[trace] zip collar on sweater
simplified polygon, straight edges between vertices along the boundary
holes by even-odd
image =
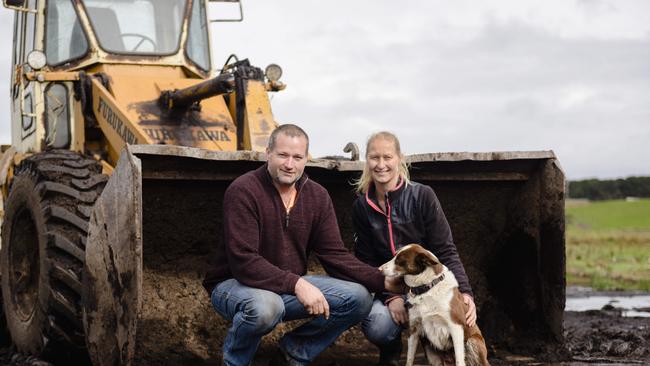
[[[275,186],[272,178],[268,170],[268,163],[266,163],[255,172],[261,180],[264,185],[268,185],[273,192],[272,194],[282,203],[282,199],[279,192]],[[308,179],[307,175],[304,172],[295,184],[296,192],[296,196],[292,208],[296,206],[302,189],[306,183]],[[289,227],[289,223],[290,219],[291,209],[285,212],[285,229]]]

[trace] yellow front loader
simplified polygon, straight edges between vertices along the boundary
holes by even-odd
[[[217,362],[227,324],[216,315],[200,282],[221,236],[222,196],[230,181],[263,163],[268,136],[278,124],[273,116],[267,93],[283,90],[279,66],[271,65],[264,71],[232,55],[218,71],[212,68],[207,0],[3,0],[6,7],[15,11],[11,90],[12,144],[1,148],[0,173],[2,234],[0,265],[4,314],[10,335],[18,350],[66,363],[89,360],[93,365],[199,364]],[[563,175],[552,152],[514,152],[506,153],[455,153],[411,156],[413,178],[435,187],[445,208],[477,296],[482,326],[490,343],[514,348],[560,341],[564,300]],[[333,198],[344,240],[351,245],[350,207],[354,197],[348,182],[359,174],[363,162],[349,160],[312,159],[306,173],[326,187]]]

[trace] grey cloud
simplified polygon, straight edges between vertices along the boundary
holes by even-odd
[[[613,12],[618,11],[614,3],[610,1],[602,0],[577,0],[576,4],[587,14],[590,15],[599,14],[609,12]]]
[[[432,77],[436,77],[439,85],[438,92],[449,94],[516,92],[526,92],[555,87],[566,83],[613,84],[627,83],[642,84],[650,78],[650,70],[647,66],[650,61],[650,38],[637,41],[626,40],[564,39],[556,35],[547,34],[541,30],[515,23],[489,25],[472,41],[451,46],[440,45],[432,47],[428,40],[420,41],[437,51],[431,51],[430,63],[426,70],[432,70]]]

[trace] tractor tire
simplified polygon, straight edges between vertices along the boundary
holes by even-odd
[[[89,220],[93,205],[101,193],[108,178],[102,174],[102,168],[99,162],[74,152],[56,150],[36,154],[26,159],[17,166],[5,207],[5,216],[2,226],[2,243],[0,258],[3,303],[8,328],[12,339],[18,351],[51,359],[59,359],[64,355],[85,355],[85,340],[82,320],[81,303],[82,275],[85,259],[85,249]]]

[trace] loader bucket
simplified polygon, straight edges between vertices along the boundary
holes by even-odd
[[[221,349],[228,324],[216,314],[201,283],[218,241],[222,240],[221,223],[223,193],[233,179],[265,162],[264,154],[252,152],[215,152],[192,148],[162,145],[134,145],[124,148],[117,166],[93,211],[87,244],[84,286],[84,322],[89,352],[94,365],[140,365],[219,364]],[[450,222],[460,254],[473,286],[479,311],[479,321],[489,344],[523,348],[556,343],[560,338],[564,300],[563,175],[551,151],[490,154],[434,154],[410,156],[413,180],[434,186]],[[352,249],[351,206],[355,196],[350,183],[361,172],[362,162],[318,159],[308,164],[306,173],[328,189],[335,206],[344,242]],[[280,327],[262,342],[275,342],[285,328]],[[323,271],[313,260],[309,270]]]

